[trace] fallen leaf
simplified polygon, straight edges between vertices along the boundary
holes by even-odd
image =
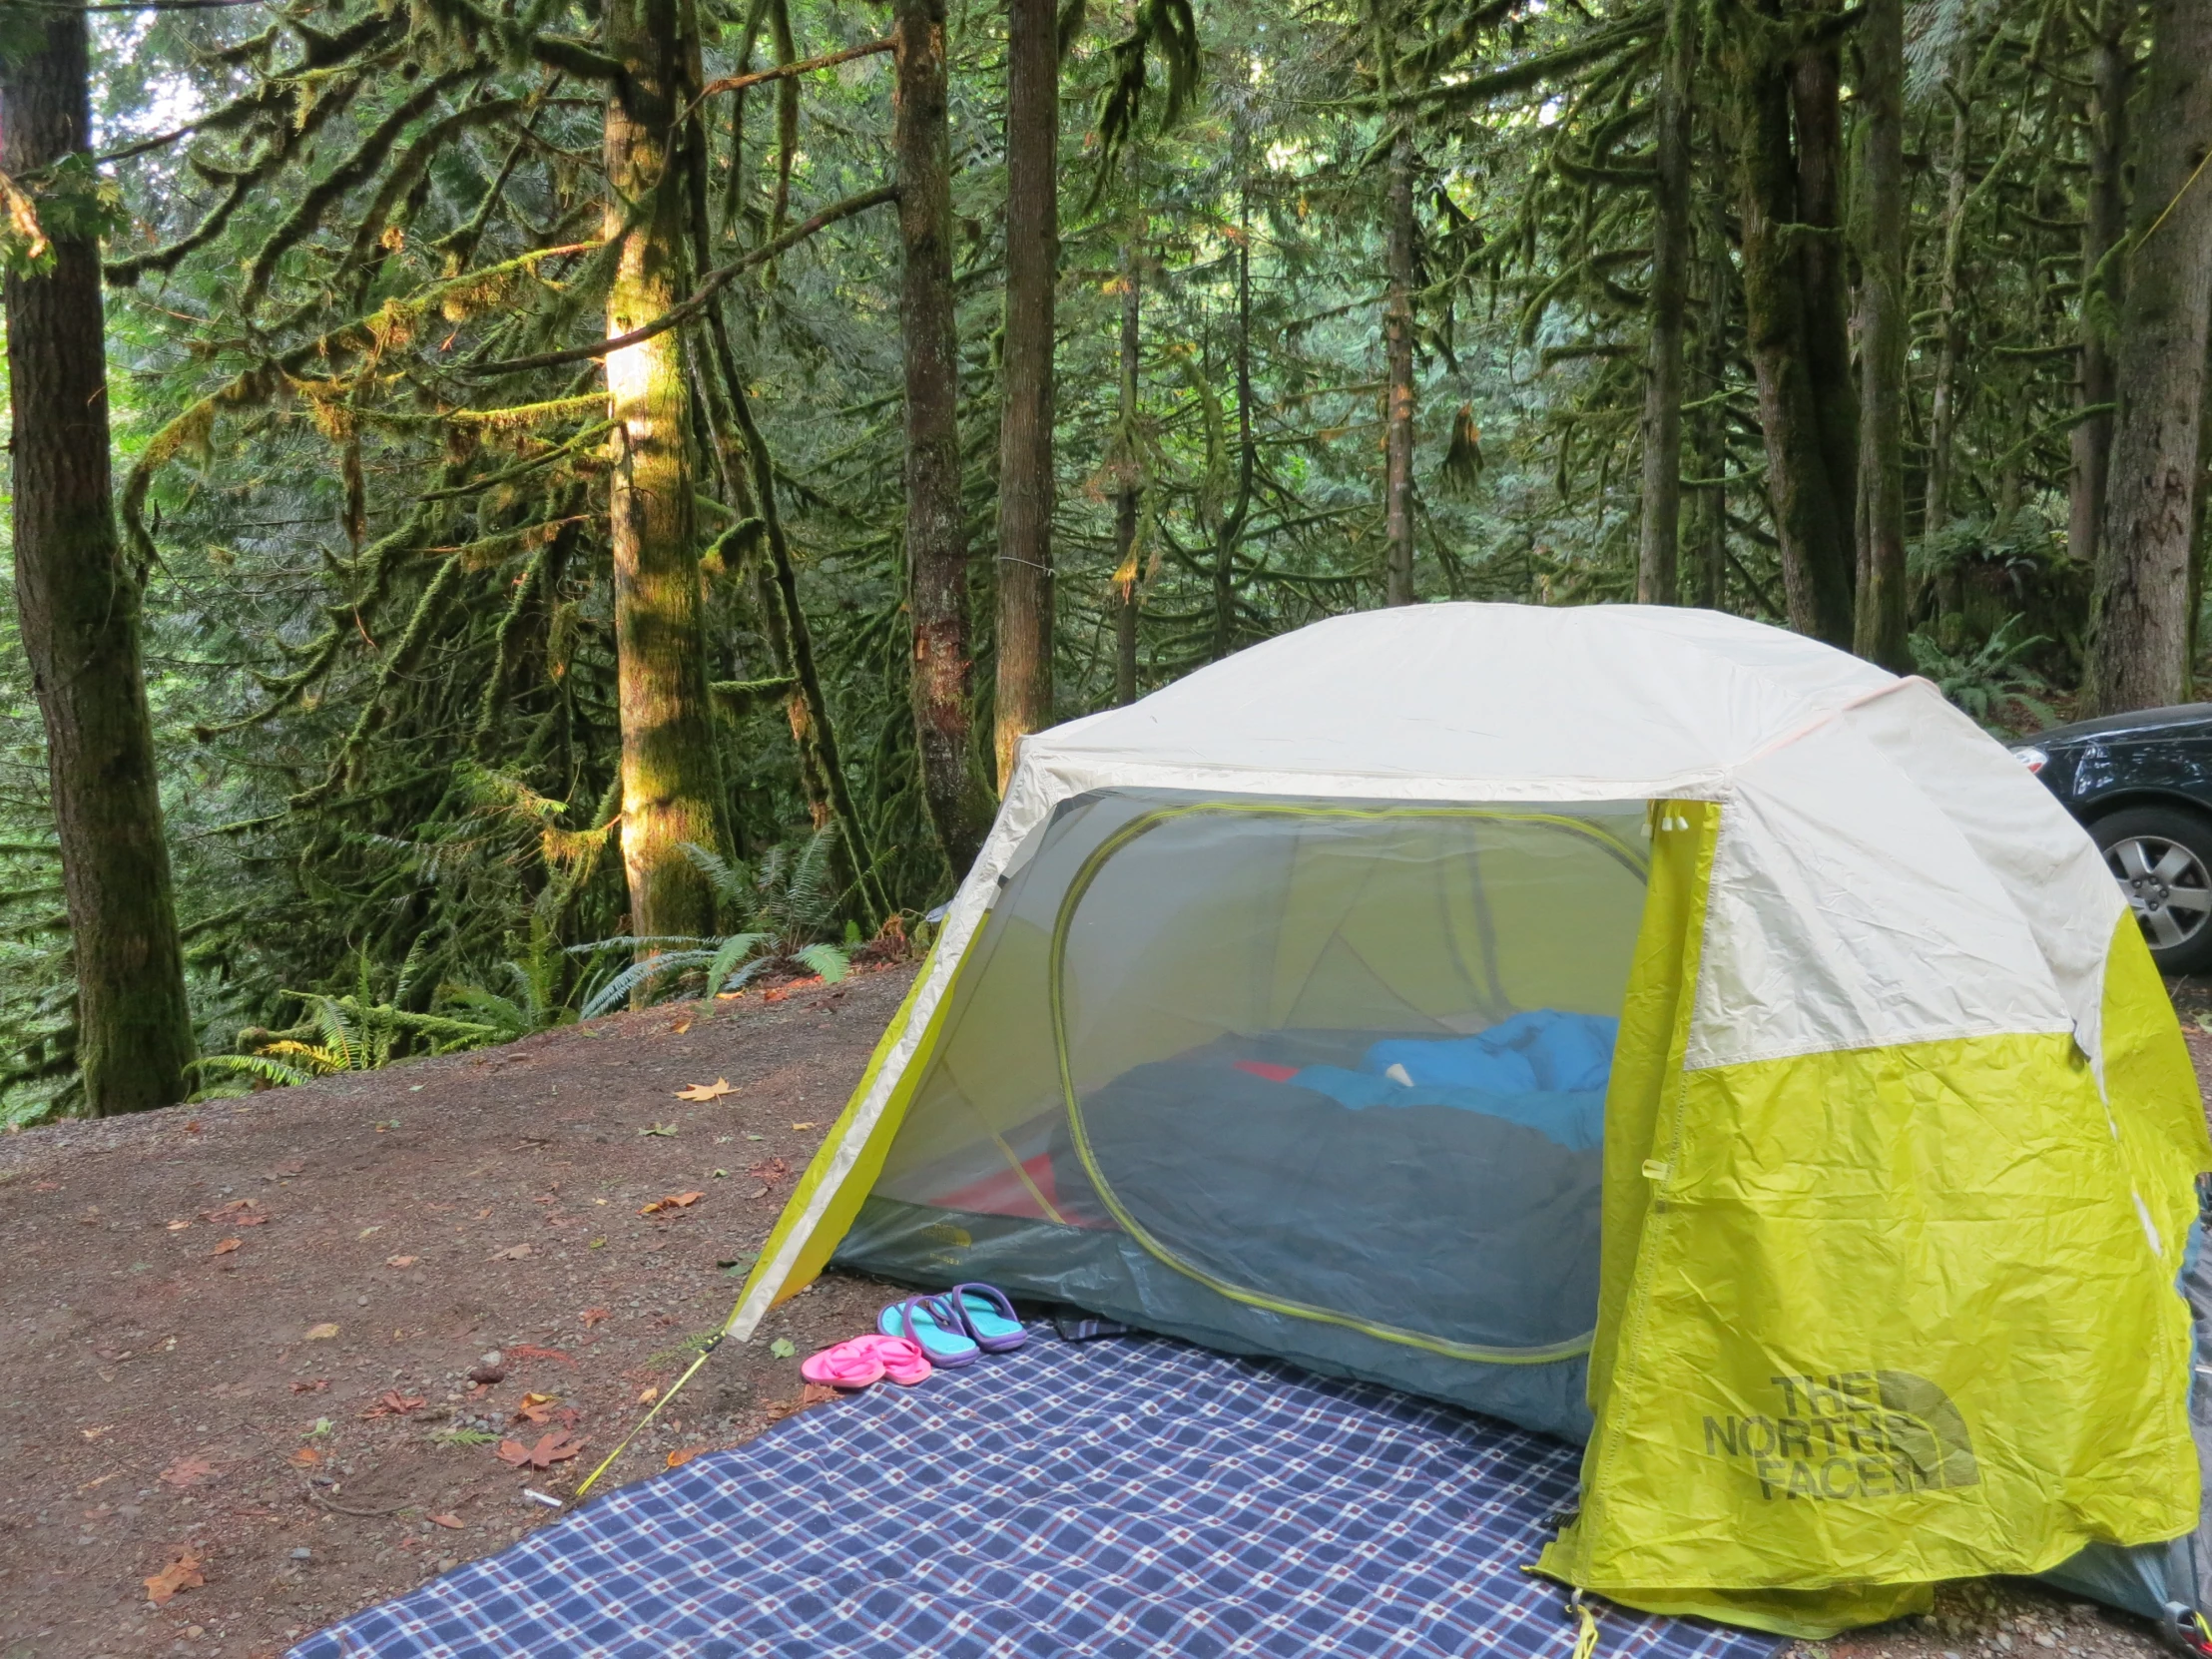
[[[340,1328],[336,1323],[326,1322],[315,1325],[306,1331],[303,1340],[310,1341],[332,1340],[338,1336]]]
[[[186,1133],[197,1134],[201,1132],[203,1127],[201,1121],[196,1118],[188,1121],[184,1127]]]
[[[356,1235],[357,1242],[364,1241],[376,1233],[382,1230],[381,1224],[376,1224],[363,1229]]]
[[[709,1448],[703,1446],[673,1448],[667,1455],[666,1466],[671,1469],[680,1467],[702,1454]]]
[[[575,1457],[581,1452],[586,1442],[573,1440],[564,1432],[552,1432],[540,1437],[533,1447],[512,1439],[503,1439],[496,1450],[500,1458],[518,1467],[542,1469],[550,1467],[553,1463]]]
[[[520,1422],[526,1420],[539,1425],[547,1423],[554,1406],[558,1404],[557,1396],[533,1391],[525,1394],[518,1405],[512,1420]]]
[[[636,1132],[640,1137],[647,1136],[673,1137],[678,1134],[678,1126],[673,1123],[656,1123],[640,1129]]]
[[[387,1389],[370,1408],[362,1413],[363,1419],[372,1419],[390,1415],[403,1415],[421,1407],[426,1402],[424,1397],[401,1394],[397,1389]]]
[[[51,1192],[60,1190],[61,1183],[48,1180],[43,1180],[35,1183],[32,1190],[36,1192]]]
[[[493,1253],[489,1260],[522,1260],[531,1257],[534,1253],[532,1247],[527,1243],[521,1243]]]
[[[686,1017],[670,1028],[670,1034],[679,1035],[686,1034],[692,1028],[693,1022],[692,1018]]]
[[[158,1477],[163,1483],[182,1489],[200,1484],[216,1471],[216,1466],[204,1456],[192,1455],[179,1458],[161,1471]]]
[[[407,1255],[394,1255],[386,1258],[385,1266],[396,1269],[405,1269],[417,1264],[421,1258]]]
[[[649,1215],[673,1209],[688,1209],[706,1195],[698,1190],[681,1194],[666,1196],[641,1208],[640,1215]]]
[[[323,1391],[329,1386],[329,1379],[315,1379],[307,1381],[296,1381],[290,1383],[290,1390],[295,1393],[307,1393]]]
[[[464,1524],[458,1516],[448,1513],[430,1515],[428,1519],[435,1525],[449,1529],[462,1529]]]
[[[711,1101],[738,1092],[725,1078],[719,1077],[713,1085],[703,1084],[693,1085],[676,1092],[676,1098],[694,1103]]]
[[[790,1165],[782,1157],[773,1157],[756,1164],[747,1173],[753,1178],[772,1188],[790,1175]]]
[[[837,1397],[837,1391],[831,1386],[808,1383],[796,1399],[766,1402],[764,1409],[770,1421],[774,1422]]]
[[[251,1199],[237,1199],[210,1211],[201,1213],[200,1219],[211,1222],[227,1221],[236,1216],[258,1208],[258,1201]]]
[[[609,1317],[609,1311],[601,1306],[583,1310],[579,1317],[584,1327],[589,1330]]]
[[[656,1386],[648,1385],[642,1389],[637,1398],[636,1403],[643,1404],[650,1403],[659,1397],[660,1389]]]
[[[266,1215],[242,1215],[234,1217],[231,1224],[241,1228],[257,1227],[263,1225],[267,1225],[273,1218]]]
[[[79,1430],[82,1436],[88,1442],[96,1440],[114,1428],[114,1424],[87,1428]]]
[[[791,1128],[796,1132],[810,1131],[818,1127],[817,1121],[813,1120],[797,1121],[791,1124]]]
[[[172,1220],[166,1224],[167,1231],[176,1232],[188,1229],[193,1224],[190,1219],[183,1220]]]
[[[295,1466],[306,1467],[315,1465],[322,1461],[322,1453],[316,1448],[309,1446],[301,1446],[291,1454],[289,1461]]]
[[[231,1237],[222,1241],[211,1251],[211,1255],[224,1255],[240,1250],[243,1241],[236,1237]]]
[[[516,1344],[508,1347],[505,1352],[510,1360],[553,1360],[573,1368],[577,1365],[575,1360],[564,1352],[531,1344]]]
[[[161,1571],[144,1579],[149,1600],[158,1606],[164,1605],[183,1589],[202,1587],[206,1582],[198,1559],[189,1549],[178,1551]]]
[[[770,1344],[770,1354],[777,1359],[789,1359],[795,1356],[797,1352],[796,1346],[788,1339],[778,1338]]]

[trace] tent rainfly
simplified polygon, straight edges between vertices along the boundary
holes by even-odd
[[[2134,918],[2089,838],[2030,775],[1930,687],[1791,634],[1706,611],[1443,604],[1344,616],[1253,647],[1142,700],[1028,739],[994,827],[905,1002],[759,1259],[729,1328],[740,1339],[831,1262],[925,1287],[979,1279],[1213,1346],[1384,1382],[1585,1443],[1579,1509],[1542,1557],[1545,1573],[1626,1603],[1813,1636],[1927,1607],[1937,1580],[2048,1571],[2155,1612],[2199,1605],[2191,1306],[2177,1290],[2212,1149],[2189,1057]]]

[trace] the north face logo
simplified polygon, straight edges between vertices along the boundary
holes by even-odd
[[[1766,1499],[1836,1500],[1892,1497],[1911,1492],[1976,1486],[1978,1468],[1962,1414],[1941,1388],[1922,1377],[1895,1371],[1863,1371],[1827,1375],[1771,1377],[1781,1410],[1774,1415],[1703,1417],[1703,1435],[1707,1454],[1741,1460]]]

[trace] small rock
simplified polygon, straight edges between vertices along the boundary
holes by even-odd
[[[489,1385],[504,1382],[506,1374],[502,1368],[496,1365],[486,1364],[473,1369],[468,1375],[471,1382],[483,1385]]]
[[[504,1357],[502,1351],[495,1349],[481,1356],[480,1362],[484,1367],[497,1368],[503,1365]]]
[[[289,1558],[293,1560],[304,1561],[311,1559],[311,1549],[302,1546],[293,1548],[289,1552]]]

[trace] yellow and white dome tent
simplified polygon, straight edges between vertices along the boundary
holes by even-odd
[[[1931,688],[1791,634],[1704,611],[1451,604],[1347,615],[1253,647],[1141,701],[1028,739],[997,821],[906,1001],[759,1259],[729,1328],[741,1340],[831,1261],[926,1286],[976,1278],[1215,1346],[1386,1382],[1586,1442],[1580,1512],[1544,1557],[1545,1571],[1629,1603],[1815,1634],[1913,1609],[1939,1579],[2048,1570],[2091,1543],[2137,1545],[2190,1533],[2200,1509],[2188,1414],[2191,1315],[2175,1288],[2212,1145],[2176,1020],[2127,906],[2086,834],[2028,773]]]

